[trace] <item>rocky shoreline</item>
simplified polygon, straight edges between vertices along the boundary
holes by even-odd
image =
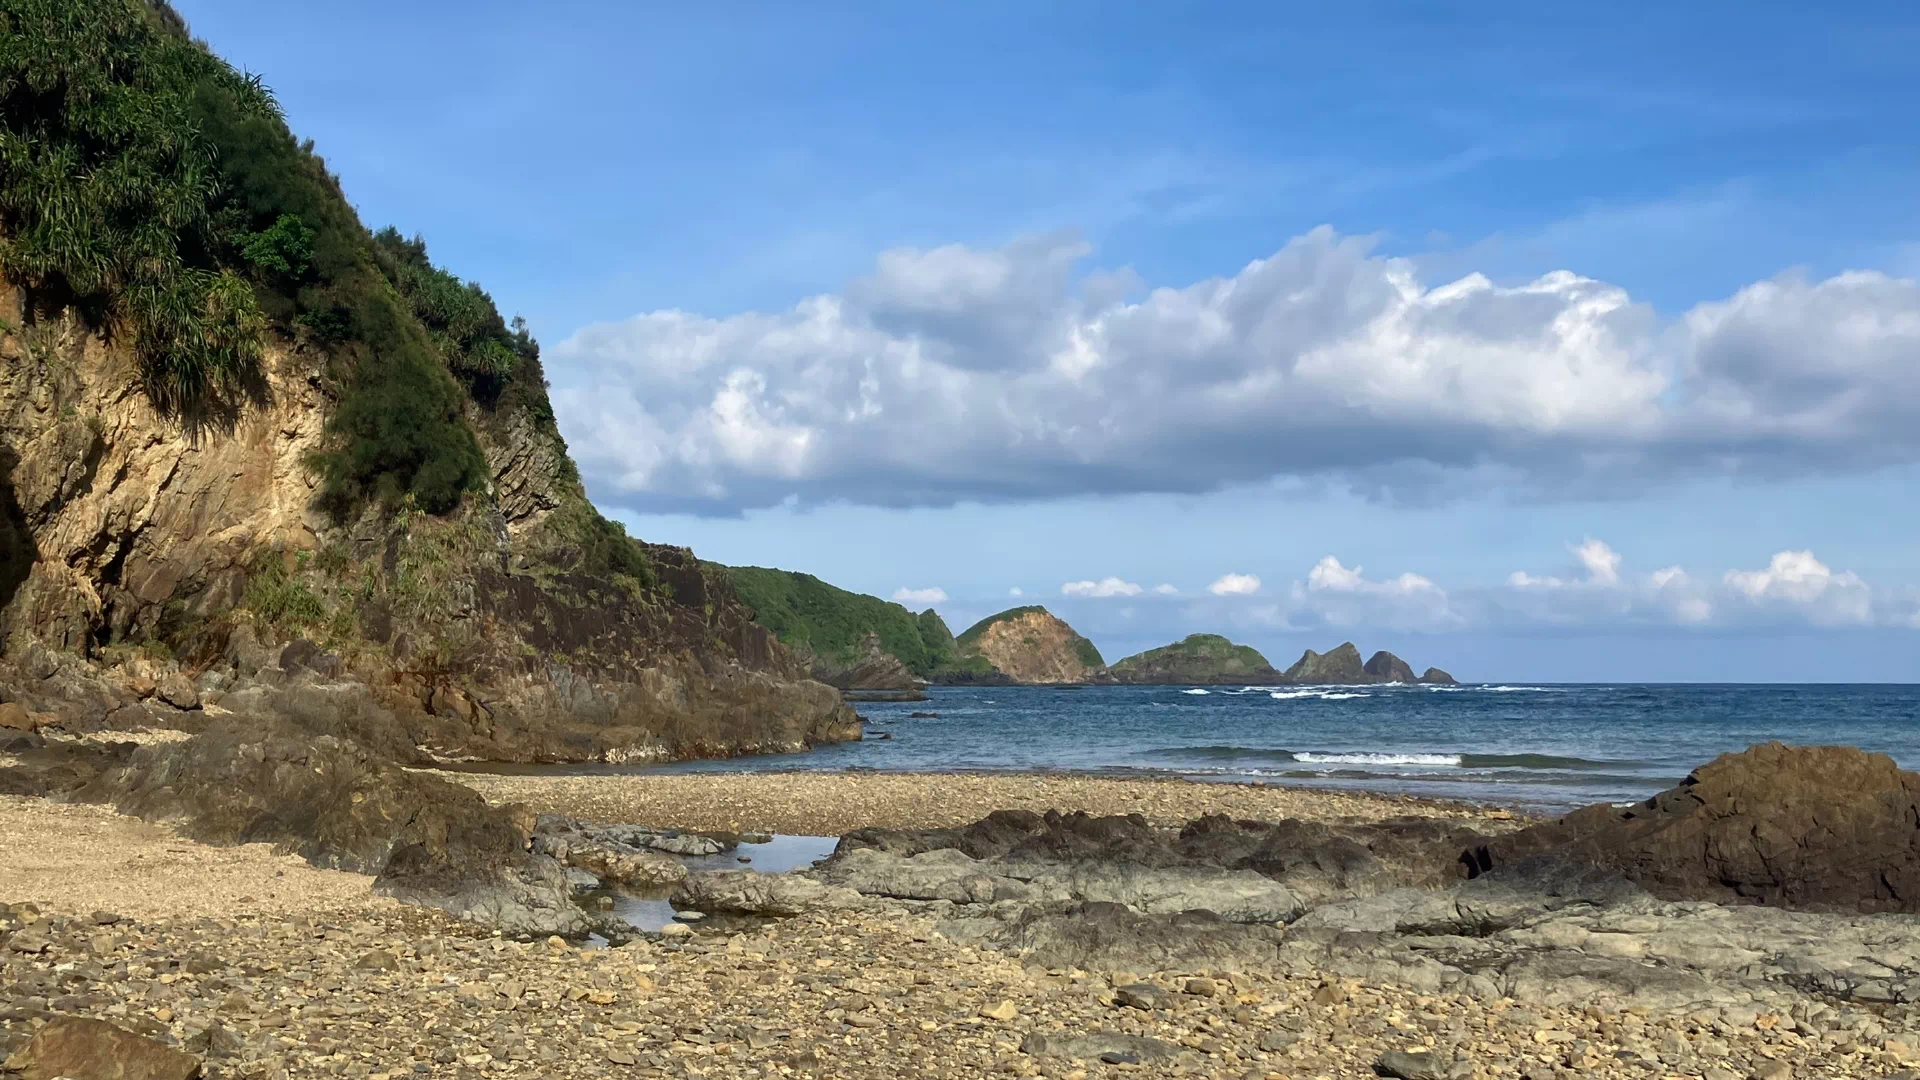
[[[744,774],[569,777],[423,774],[301,732],[216,726],[203,735],[131,747],[36,736],[53,747],[14,746],[0,777],[59,767],[96,770],[60,798],[100,801],[171,824],[182,833],[74,801],[0,798],[0,838],[29,837],[58,818],[84,822],[97,839],[52,852],[10,841],[0,858],[0,1055],[27,1080],[52,1077],[76,1047],[149,1058],[163,1076],[985,1076],[1346,1077],[1683,1077],[1722,1079],[1896,1075],[1920,1058],[1920,918],[1905,879],[1917,778],[1859,751],[1764,747],[1722,759],[1642,809],[1547,822],[1482,808],[1297,789],[1035,775]],[[725,854],[741,832],[840,834],[834,855],[808,871],[689,870],[684,858]],[[623,933],[583,898],[609,889],[672,894],[685,919],[662,933]],[[153,873],[160,854],[189,863],[171,879]],[[1751,859],[1725,858],[1728,836],[1745,836]],[[328,778],[310,797],[300,771]]]

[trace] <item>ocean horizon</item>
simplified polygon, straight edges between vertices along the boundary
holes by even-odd
[[[1890,755],[1905,768],[1920,765],[1920,684],[1802,683],[1585,683],[1509,682],[1436,686],[1405,684],[929,687],[927,702],[862,702],[855,707],[868,722],[865,740],[794,753],[644,766],[583,768],[632,772],[839,770],[910,772],[1036,771],[1278,784],[1407,794],[1551,812],[1598,802],[1636,802],[1676,783],[1715,756],[1765,742],[1850,745]]]

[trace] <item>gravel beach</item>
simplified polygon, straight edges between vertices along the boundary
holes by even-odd
[[[1064,774],[1016,773],[840,773],[798,772],[517,775],[458,772],[438,774],[474,788],[494,803],[523,802],[538,812],[690,830],[838,835],[860,828],[937,828],[968,824],[997,809],[1081,811],[1096,815],[1141,813],[1157,825],[1178,825],[1210,813],[1257,820],[1370,821],[1399,816],[1440,817],[1495,830],[1524,822],[1523,816],[1500,808],[1467,806],[1411,797],[1250,784],[1203,783],[1174,779],[1122,779]]]
[[[104,809],[7,797],[0,815],[0,1059],[62,1013],[95,1016],[201,1054],[208,1077],[439,1077],[856,1078],[1020,1076],[1073,1080],[1136,1076],[1269,1080],[1361,1077],[1392,1061],[1404,1076],[1749,1080],[1900,1075],[1920,1054],[1914,1006],[1808,1008],[1803,1016],[1735,1009],[1663,1016],[1428,993],[1369,979],[1218,969],[1097,973],[1029,968],[1008,954],[949,939],[913,913],[836,912],[733,925],[712,920],[674,936],[600,950],[553,941],[513,942],[438,914],[372,896],[366,876],[318,870],[259,845],[213,849]],[[1076,777],[791,774],[519,777],[460,775],[488,797],[605,820],[689,828],[832,834],[864,826],[959,825],[997,807],[1140,813],[1169,824],[1203,813],[1366,820],[1405,815],[1456,817],[1490,828],[1515,820],[1499,811],[1295,789]]]

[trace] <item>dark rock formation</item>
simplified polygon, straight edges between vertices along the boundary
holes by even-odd
[[[592,928],[592,920],[572,903],[563,867],[551,858],[527,854],[534,816],[518,807],[493,808],[471,789],[435,777],[407,771],[344,739],[306,734],[286,723],[220,721],[194,739],[140,749],[125,766],[103,774],[73,797],[110,804],[129,814],[177,823],[189,837],[218,845],[269,842],[318,866],[377,875],[376,890],[410,902],[430,905],[519,934],[578,934]]]
[[[1392,653],[1383,650],[1375,653],[1364,665],[1363,670],[1372,680],[1383,682],[1412,683],[1417,681],[1414,672],[1406,662]]]
[[[1676,787],[1632,807],[1594,806],[1467,851],[1464,860],[1475,872],[1496,869],[1517,858],[1544,852],[1616,871],[1661,898],[1769,905],[1815,911],[1920,912],[1920,774],[1900,770],[1890,757],[1847,747],[1792,747],[1776,742],[1725,755],[1698,769]]]
[[[1324,655],[1308,648],[1299,660],[1284,673],[1285,681],[1297,683],[1357,683],[1370,681],[1357,646],[1347,641]]]
[[[1363,663],[1358,647],[1347,641],[1324,655],[1308,648],[1297,662],[1281,676],[1284,682],[1315,684],[1417,683],[1452,684],[1454,678],[1437,668],[1428,668],[1425,675],[1416,677],[1411,666],[1393,653],[1384,650],[1378,651]]]
[[[1458,878],[1460,842],[1478,835],[1447,822],[1425,818],[1397,819],[1372,825],[1350,826],[1289,819],[1274,823],[1237,821],[1218,815],[1199,818],[1177,832],[1155,828],[1143,817],[999,811],[963,828],[913,831],[862,830],[847,834],[820,873],[823,880],[836,881],[837,865],[862,848],[904,859],[932,852],[955,851],[978,863],[967,872],[1019,880],[1093,900],[1087,886],[1100,877],[1085,868],[1119,866],[1195,872],[1178,891],[1165,878],[1151,885],[1165,892],[1212,892],[1220,905],[1244,903],[1244,886],[1210,872],[1250,872],[1284,887],[1306,904],[1409,886],[1435,886]]]
[[[1418,681],[1423,684],[1458,685],[1457,680],[1447,672],[1439,668],[1430,666],[1420,677]]]

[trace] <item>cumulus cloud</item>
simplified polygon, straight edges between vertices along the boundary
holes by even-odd
[[[1359,565],[1348,569],[1335,556],[1325,556],[1312,568],[1304,582],[1295,582],[1291,593],[1294,604],[1293,622],[1303,614],[1333,626],[1379,625],[1400,629],[1440,630],[1460,625],[1461,619],[1453,609],[1447,592],[1425,577],[1409,571],[1385,580],[1368,579]]]
[[[1225,277],[1151,288],[1120,276],[1078,273],[1089,246],[1071,234],[1029,237],[992,250],[957,245],[883,252],[870,275],[781,311],[714,316],[667,310],[585,328],[551,350],[555,407],[596,498],[640,509],[727,513],[794,500],[899,506],[1048,498],[1080,493],[1189,492],[1286,477],[1329,478],[1370,493],[1429,499],[1504,484],[1545,495],[1590,493],[1704,472],[1808,472],[1920,461],[1920,283],[1871,272],[1762,281],[1664,322],[1620,288],[1564,270],[1512,286],[1472,274],[1450,283],[1423,283],[1409,261],[1376,255],[1370,241],[1318,229]]]
[[[1248,574],[1229,573],[1220,577],[1208,586],[1208,592],[1216,596],[1237,595],[1251,595],[1259,591],[1261,584],[1260,577]]]
[[[1480,622],[1592,625],[1610,622],[1735,626],[1762,624],[1830,626],[1908,625],[1913,599],[1900,589],[1876,590],[1854,572],[1834,570],[1806,549],[1775,553],[1764,570],[1730,569],[1716,576],[1695,576],[1679,566],[1666,566],[1643,574],[1625,571],[1623,557],[1604,543],[1590,539],[1572,549],[1587,572],[1584,577],[1535,576],[1515,570],[1504,593],[1476,597]]]
[[[929,606],[946,602],[949,595],[940,587],[919,588],[919,589],[903,587],[896,590],[891,596],[894,601],[910,605]]]
[[[1175,586],[1168,583],[1163,583],[1154,587],[1153,592],[1159,595],[1166,596],[1178,595],[1179,589]]]
[[[1805,612],[1811,621],[1825,625],[1869,624],[1874,620],[1872,589],[1851,571],[1836,573],[1807,550],[1790,550],[1774,554],[1766,570],[1731,570],[1724,575],[1724,585],[1754,605],[1775,610],[1783,608]]]
[[[1012,597],[1020,597],[1024,595],[1024,591],[1020,586],[1009,587],[1008,595]]]
[[[1139,595],[1144,591],[1141,585],[1110,576],[1097,581],[1087,580],[1064,583],[1061,587],[1061,592],[1064,596],[1086,598],[1107,598]]]

